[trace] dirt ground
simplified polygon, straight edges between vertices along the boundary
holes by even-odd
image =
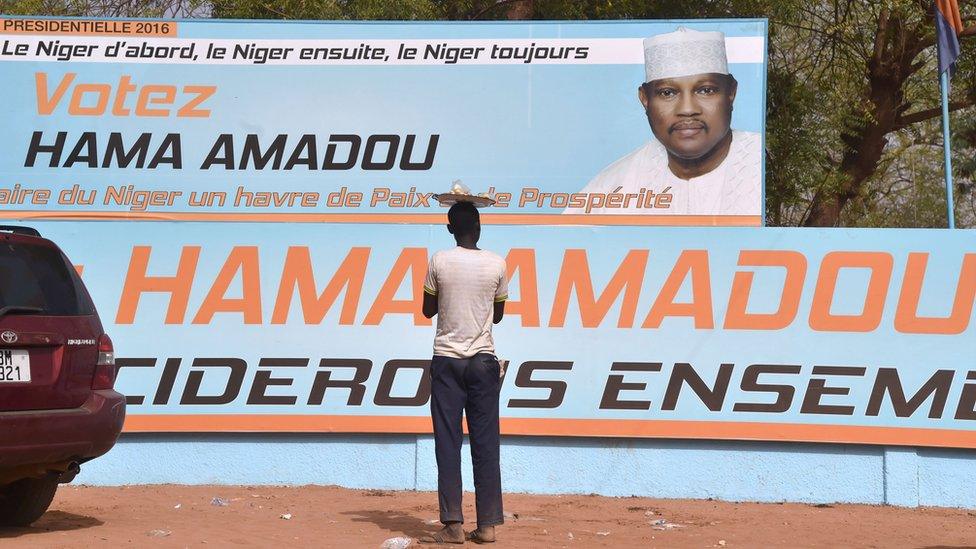
[[[344,489],[326,486],[285,487],[251,486],[136,486],[109,488],[62,485],[50,511],[30,529],[0,529],[0,547],[8,548],[128,546],[141,547],[213,547],[236,546],[275,547],[379,548],[388,538],[402,536],[417,537],[437,529],[436,493]],[[976,511],[935,508],[910,509],[861,505],[758,504],[711,501],[585,496],[543,496],[511,494],[505,496],[507,523],[499,528],[497,547],[615,547],[976,547]],[[466,494],[466,516],[474,517],[473,496]]]

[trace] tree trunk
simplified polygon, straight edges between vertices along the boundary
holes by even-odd
[[[849,201],[860,195],[871,176],[875,174],[888,141],[887,134],[898,129],[902,122],[902,115],[911,107],[906,101],[904,87],[911,76],[921,67],[914,60],[924,48],[921,29],[910,25],[901,16],[883,13],[879,19],[873,53],[867,61],[867,84],[862,101],[868,114],[865,121],[853,122],[843,131],[841,138],[845,150],[839,168],[841,179],[837,188],[821,189],[815,193],[804,226],[838,226],[842,211]]]
[[[531,20],[534,12],[533,0],[520,0],[512,3],[508,8],[506,12],[506,16],[508,20]]]

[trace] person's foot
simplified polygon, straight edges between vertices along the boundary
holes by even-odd
[[[463,544],[465,541],[465,536],[461,523],[451,523],[446,525],[439,531],[429,536],[419,538],[420,543],[435,544],[441,544],[445,543],[456,544]]]
[[[467,539],[476,543],[491,543],[495,542],[495,531],[494,526],[486,526],[484,527],[479,527],[466,535]]]

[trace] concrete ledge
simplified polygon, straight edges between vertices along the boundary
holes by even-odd
[[[812,503],[840,502],[910,506],[976,507],[976,452],[966,451],[827,444],[587,438],[505,437],[502,449],[503,484],[507,492],[600,494],[610,496],[641,496],[665,498],[711,498],[734,501],[790,501]],[[203,434],[199,435],[124,435],[110,454],[83,466],[76,483],[100,485],[153,484],[268,484],[287,485],[320,484],[356,488],[436,490],[437,479],[432,436],[352,435]],[[470,454],[466,443],[462,451],[465,488],[471,489]]]

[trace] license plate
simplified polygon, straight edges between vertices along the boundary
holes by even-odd
[[[0,349],[0,383],[25,383],[30,382],[30,359],[28,350]]]

